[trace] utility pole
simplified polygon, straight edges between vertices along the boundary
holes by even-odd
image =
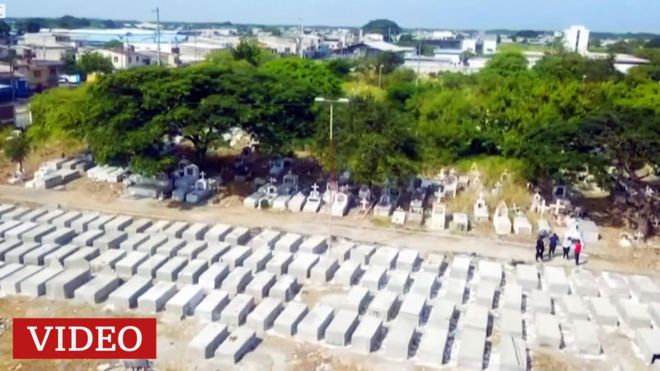
[[[157,43],[157,54],[158,60],[157,62],[158,66],[161,66],[161,57],[160,36],[160,23],[159,8],[158,6],[155,10],[157,23],[157,31],[156,35]]]
[[[418,60],[416,78],[415,86],[418,87],[419,83],[420,70],[421,66],[421,58],[422,54],[421,49],[422,51],[421,29],[418,33],[418,37],[420,38],[418,46]]]

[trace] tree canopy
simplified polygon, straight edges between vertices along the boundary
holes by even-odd
[[[77,67],[82,73],[86,75],[97,72],[104,73],[109,73],[113,71],[114,67],[110,58],[104,56],[97,52],[87,52],[81,55],[77,63]]]
[[[363,33],[372,33],[379,34],[383,36],[384,40],[388,41],[392,41],[393,36],[401,34],[402,29],[396,23],[390,20],[386,19],[377,19],[370,21],[362,27]]]

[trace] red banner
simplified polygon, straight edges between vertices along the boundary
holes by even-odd
[[[13,318],[13,359],[156,359],[156,318]]]

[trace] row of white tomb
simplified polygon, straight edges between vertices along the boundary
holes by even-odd
[[[207,324],[189,344],[203,356],[236,362],[256,344],[258,338],[268,335],[293,336],[299,340],[349,347],[357,352],[436,366],[454,364],[471,369],[486,367],[491,360],[509,369],[526,370],[530,359],[518,356],[537,346],[567,349],[582,354],[601,355],[604,344],[599,340],[613,331],[629,332],[647,364],[659,349],[660,289],[655,278],[575,269],[568,276],[563,268],[545,266],[540,273],[535,265],[511,265],[459,255],[450,260],[437,253],[422,257],[417,250],[359,244],[345,241],[329,247],[324,236],[304,236],[270,230],[254,232],[242,227],[132,218],[128,216],[0,205],[0,291],[4,293],[70,299],[117,308],[194,317]],[[338,285],[347,291],[339,303],[322,303],[309,307],[300,301],[305,288],[325,284]],[[491,340],[492,333],[500,333],[500,341],[495,345]]]

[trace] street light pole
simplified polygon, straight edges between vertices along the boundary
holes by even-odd
[[[320,103],[326,103],[330,105],[329,131],[330,153],[330,174],[328,182],[327,189],[330,189],[331,200],[328,211],[328,245],[332,244],[332,197],[334,197],[333,191],[334,192],[338,191],[338,186],[335,173],[336,169],[335,149],[334,142],[334,103],[346,104],[350,101],[346,98],[341,98],[334,100],[327,99],[322,97],[315,98],[315,102]]]
[[[384,66],[383,64],[380,64],[379,69],[379,75],[378,84],[379,88],[382,88],[382,70]]]
[[[159,7],[155,7],[157,8],[153,11],[156,13],[157,27],[156,40],[157,38],[157,54],[158,60],[157,62],[158,66],[161,66],[161,56],[160,35],[160,16]]]

